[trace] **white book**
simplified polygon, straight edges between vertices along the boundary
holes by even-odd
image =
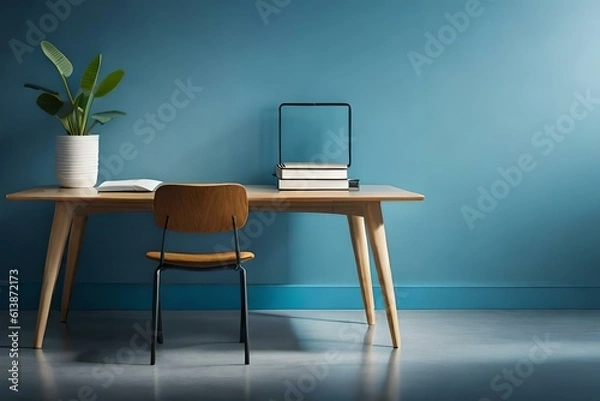
[[[307,162],[287,162],[283,163],[279,163],[277,166],[282,168],[289,169],[347,169],[347,165],[339,163],[329,163]]]
[[[104,181],[96,188],[98,192],[152,192],[156,190],[162,183],[162,181],[155,180],[151,179],[131,179],[129,180],[124,180]]]
[[[278,189],[281,190],[349,190],[349,183],[347,179],[319,179],[315,180],[307,179],[309,180],[295,179],[278,179]]]
[[[311,168],[307,169],[295,168],[282,168],[278,166],[276,168],[276,176],[281,179],[348,179],[348,173],[347,168],[333,169],[323,169]]]

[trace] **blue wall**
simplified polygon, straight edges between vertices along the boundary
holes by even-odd
[[[600,307],[600,100],[600,32],[597,21],[600,5],[596,0],[499,1],[297,0],[83,1],[58,9],[61,19],[49,17],[51,2],[7,0],[2,5],[0,32],[3,39],[0,108],[0,193],[4,194],[34,186],[53,184],[53,144],[61,126],[34,106],[35,93],[21,87],[25,81],[63,89],[57,74],[36,45],[32,26],[46,29],[45,37],[59,47],[73,61],[76,78],[98,51],[104,55],[103,73],[123,67],[127,72],[120,88],[96,104],[97,110],[117,108],[129,115],[101,128],[102,179],[153,178],[169,181],[236,181],[249,184],[274,183],[270,175],[277,158],[277,106],[284,101],[339,101],[352,103],[354,114],[354,156],[350,174],[365,183],[387,183],[426,194],[423,203],[384,205],[388,239],[400,308],[487,307]],[[262,215],[261,231],[247,242],[259,257],[249,265],[250,305],[259,308],[359,308],[361,304],[345,218],[338,216],[279,215],[272,221]],[[144,251],[159,244],[159,234],[148,213],[93,216],[89,222],[74,297],[74,308],[148,308],[153,264],[143,258]],[[35,308],[52,214],[52,204],[1,201],[0,206],[0,247],[3,269],[20,268],[22,307]],[[192,275],[175,272],[166,278],[169,288],[165,303],[168,308],[236,308],[235,278],[227,274]],[[179,109],[168,106],[180,85],[194,85],[187,98],[178,94]],[[122,145],[135,148],[129,161],[118,157]],[[17,41],[28,42],[35,44],[23,53],[13,49]],[[188,248],[198,242],[176,238],[178,247]],[[148,121],[149,115],[161,112],[165,120]],[[210,240],[202,238],[200,246],[210,247]]]

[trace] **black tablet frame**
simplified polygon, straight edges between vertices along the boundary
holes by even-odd
[[[293,103],[288,102],[284,103],[281,103],[278,108],[278,136],[279,158],[279,163],[282,163],[282,114],[281,112],[283,107],[292,106],[344,106],[348,108],[348,162],[347,166],[350,167],[352,160],[352,109],[350,104],[342,102],[336,103]]]

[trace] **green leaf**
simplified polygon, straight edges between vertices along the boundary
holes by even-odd
[[[126,113],[120,111],[114,110],[109,110],[111,111],[107,111],[96,113],[90,116],[90,118],[94,120],[99,122],[100,124],[104,124],[108,122],[117,117],[126,115]]]
[[[97,97],[102,97],[106,95],[116,88],[120,82],[125,73],[125,71],[121,69],[114,71],[105,77],[103,81],[99,84],[94,94],[96,98]]]
[[[41,91],[46,92],[53,95],[59,95],[59,93],[58,92],[36,84],[29,83],[25,83],[24,86],[24,87],[36,90],[40,90]]]
[[[83,112],[88,103],[89,99],[89,94],[84,92],[80,92],[74,102],[74,107],[77,107],[79,111]]]
[[[63,107],[64,103],[58,96],[47,93],[43,93],[38,96],[36,103],[42,110],[51,115],[56,115],[62,107]]]
[[[41,41],[41,47],[43,52],[50,61],[52,61],[62,76],[69,77],[73,71],[73,67],[71,63],[65,55],[57,49],[54,45],[47,41]]]
[[[78,135],[82,133],[85,128],[84,125],[84,109],[86,105],[88,98],[84,92],[80,92],[75,99],[70,112],[71,114],[71,121],[74,132]]]
[[[69,115],[73,112],[73,105],[69,102],[63,102],[63,104],[61,108],[56,112],[56,116],[60,119],[62,119]]]
[[[93,91],[97,81],[101,63],[102,56],[99,53],[89,64],[86,69],[82,76],[80,83],[80,87],[82,91],[89,94]]]

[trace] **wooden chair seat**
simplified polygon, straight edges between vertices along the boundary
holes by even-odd
[[[167,264],[185,267],[208,268],[217,267],[221,265],[231,265],[236,263],[236,254],[234,250],[230,252],[202,253],[189,253],[165,252],[164,257],[164,262]],[[152,260],[159,262],[161,261],[161,251],[150,251],[146,253],[146,257]],[[244,251],[240,252],[240,262],[245,262],[254,259],[255,255],[251,252]]]

